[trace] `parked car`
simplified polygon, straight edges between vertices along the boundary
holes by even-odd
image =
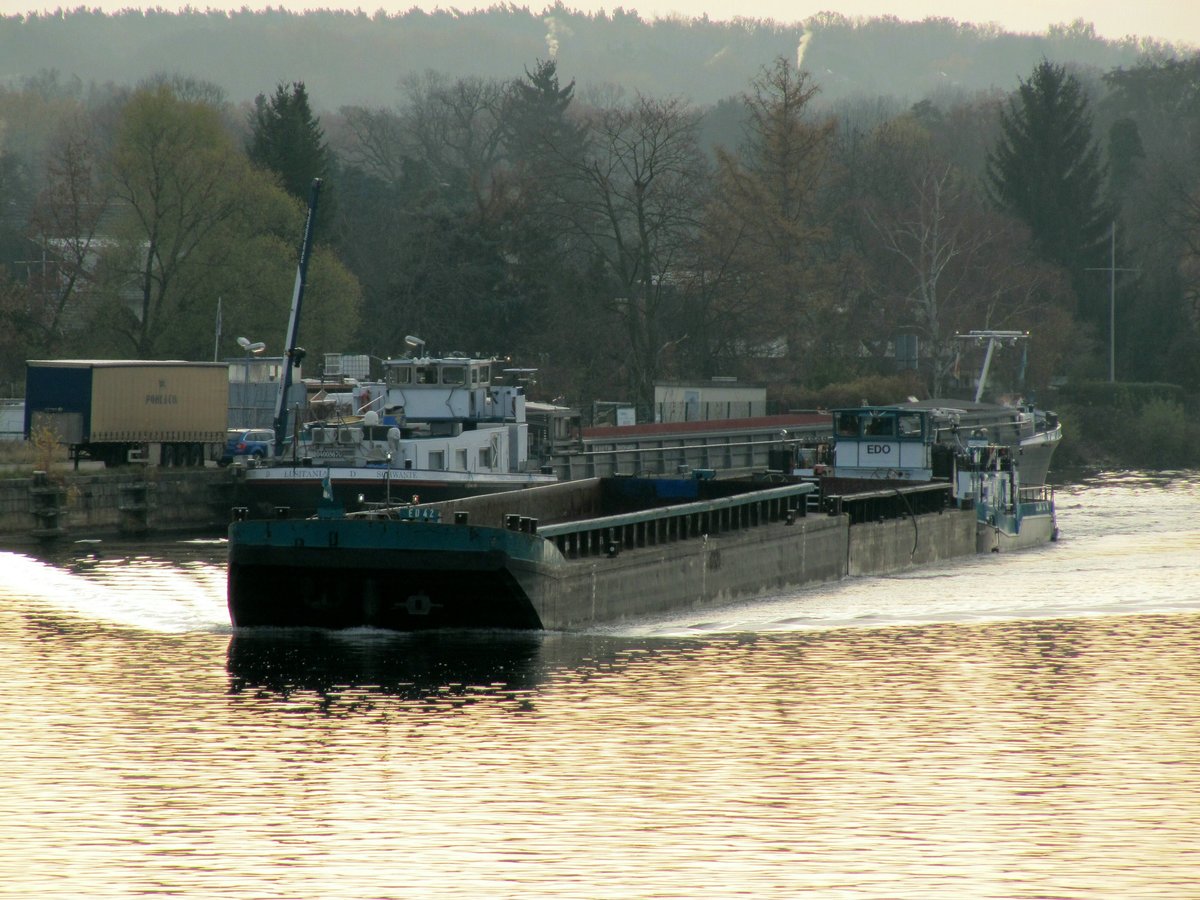
[[[270,458],[273,454],[275,434],[271,429],[229,429],[227,436],[226,446],[222,458],[217,462],[222,466],[227,466],[237,457],[250,457],[256,459]]]

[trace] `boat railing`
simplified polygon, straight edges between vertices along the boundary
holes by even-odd
[[[757,434],[717,435],[704,439],[686,438],[679,436],[647,435],[631,438],[629,443],[610,439],[588,442],[585,450],[551,456],[549,464],[562,480],[612,475],[630,471],[668,474],[683,466],[719,469],[726,472],[742,469],[753,469],[768,466],[770,450],[811,441],[827,441],[829,429],[826,425],[807,428],[792,428],[786,438],[780,436],[777,431]]]
[[[882,521],[939,512],[953,505],[952,486],[948,481],[925,484],[895,486],[868,491],[858,491],[842,494],[827,494],[823,501],[826,511],[831,514],[848,516],[851,525]]]
[[[1019,488],[1019,499],[1021,503],[1044,502],[1052,501],[1054,498],[1054,490],[1052,485],[1038,485]]]
[[[568,558],[591,556],[615,556],[624,550],[677,542],[719,533],[737,531],[779,522],[792,524],[796,518],[807,515],[807,497],[818,489],[813,483],[797,483],[737,495],[591,519],[584,522],[569,522],[537,528],[537,535],[554,542],[561,553]]]

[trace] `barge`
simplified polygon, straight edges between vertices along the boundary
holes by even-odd
[[[813,572],[810,559],[836,559],[837,554],[793,552],[821,532],[837,543],[841,531],[836,520],[804,516],[813,484],[761,485],[699,480],[606,478],[583,480],[506,495],[458,500],[449,511],[437,504],[344,514],[328,508],[315,518],[235,521],[230,528],[229,605],[234,626],[378,627],[391,629],[476,628],[568,629],[705,602],[733,600],[772,588],[784,589],[812,577],[833,578],[840,573],[835,565]],[[482,510],[471,510],[472,501],[488,501]]]
[[[445,501],[344,511],[328,489],[316,516],[297,520],[284,508],[271,518],[252,518],[245,508],[237,509],[229,531],[228,600],[232,623],[237,628],[261,626],[416,630],[446,628],[582,629],[629,619],[715,606],[854,575],[877,575],[993,549],[1014,549],[1044,541],[1041,509],[1026,508],[1010,448],[981,445],[962,455],[938,443],[929,412],[894,407],[863,407],[834,411],[835,463],[833,473],[805,478],[778,472],[721,480],[696,471],[685,477],[602,477]]]
[[[951,507],[949,485],[914,485],[882,492],[874,489],[821,498],[814,482],[774,483],[756,480],[600,478],[426,505],[344,513],[330,507],[314,518],[243,519],[230,525],[228,598],[232,623],[237,628],[259,626],[418,630],[440,628],[580,629],[627,619],[723,604],[857,574],[877,574],[975,552],[974,512]]]

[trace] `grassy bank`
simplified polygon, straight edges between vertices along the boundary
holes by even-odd
[[[1052,404],[1063,424],[1064,437],[1054,461],[1054,468],[1200,469],[1200,398],[1186,395],[1178,386],[1157,384],[1126,384],[1090,383],[1062,390]]]

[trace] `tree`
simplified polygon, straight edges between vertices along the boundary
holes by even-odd
[[[783,341],[795,362],[807,361],[826,335],[819,326],[837,279],[837,255],[824,255],[831,236],[820,198],[829,178],[831,141],[836,127],[831,119],[814,119],[812,106],[818,89],[807,73],[796,69],[788,59],[779,57],[754,80],[751,93],[743,98],[748,115],[744,141],[737,153],[718,151],[717,198],[709,219],[710,259],[723,261],[716,319],[741,322],[744,330],[727,336],[741,344],[740,353]],[[725,354],[738,351],[727,346]]]
[[[250,118],[251,134],[246,150],[251,162],[278,175],[284,190],[302,202],[307,200],[311,183],[314,178],[328,179],[331,167],[331,155],[318,119],[313,116],[304,82],[295,82],[289,87],[280,83],[269,100],[262,94],[257,95]],[[322,206],[328,211],[329,205],[323,195]]]
[[[158,350],[173,322],[205,299],[211,299],[211,277],[224,262],[213,252],[223,231],[242,224],[252,180],[250,169],[222,128],[216,110],[204,103],[179,100],[166,85],[137,91],[122,112],[111,165],[116,197],[126,210],[119,227],[119,242],[106,257],[111,289],[108,322],[139,356],[150,357]],[[126,291],[137,292],[125,303]]]
[[[1102,201],[1106,175],[1092,132],[1092,116],[1080,82],[1062,67],[1043,60],[1001,113],[1002,137],[987,159],[987,180],[995,202],[1027,224],[1041,257],[1063,267],[1074,286],[1086,318],[1101,322],[1104,310],[1084,288],[1085,281],[1094,280],[1085,270],[1102,265],[1104,241],[1111,223],[1111,214]]]
[[[1114,122],[1111,137],[1114,198],[1118,202],[1117,265],[1137,270],[1137,274],[1118,276],[1116,313],[1117,365],[1122,377],[1146,381],[1167,381],[1192,386],[1200,385],[1200,366],[1197,362],[1200,331],[1200,203],[1195,202],[1200,191],[1200,53],[1187,58],[1147,60],[1130,69],[1116,69],[1102,79],[1110,89],[1102,107]]]
[[[914,332],[921,338],[921,361],[931,397],[945,397],[958,361],[960,346],[954,335],[974,329],[1000,328],[1022,330],[1064,321],[1060,284],[1046,266],[1028,258],[1023,236],[1008,217],[988,205],[970,179],[936,155],[928,135],[906,118],[879,129],[872,142],[871,165],[879,189],[863,200],[863,211],[876,238],[866,256],[871,292],[885,305],[890,333]],[[1048,354],[1056,351],[1054,333],[1038,338]]]
[[[39,324],[33,314],[35,300],[27,286],[13,280],[6,268],[0,266],[0,389],[12,396],[17,396],[15,387],[24,379],[26,361],[30,356],[30,351],[38,345],[41,335]]]
[[[663,364],[665,351],[685,339],[688,320],[681,298],[689,276],[697,270],[696,249],[705,165],[697,143],[699,118],[683,100],[639,97],[633,104],[599,110],[588,120],[589,155],[577,165],[569,196],[580,199],[573,207],[573,227],[577,236],[587,244],[609,290],[610,308],[622,325],[626,342],[624,365],[628,386],[638,402],[647,407],[653,403],[653,386]]]
[[[583,154],[585,143],[585,132],[569,115],[574,98],[574,82],[561,86],[555,60],[538,62],[533,73],[526,71],[525,78],[512,81],[507,97],[503,120],[506,157],[512,166],[516,180],[531,204],[549,201],[561,193],[561,189],[546,189],[551,182],[558,184],[567,176],[571,165],[577,164]]]
[[[217,303],[220,298],[228,342],[246,326],[284,329],[295,267],[295,247],[303,219],[303,204],[284,193],[269,177],[251,167],[222,125],[218,110],[203,102],[181,100],[165,85],[136,92],[121,113],[111,167],[119,215],[114,225],[112,246],[103,255],[99,271],[106,288],[106,304],[96,330],[97,338],[109,335],[113,351],[152,359],[159,354],[198,359],[210,357]],[[357,325],[357,285],[339,272],[324,279],[331,295],[324,301],[312,290],[305,334],[326,332],[339,342]],[[308,341],[310,354],[322,348]],[[332,320],[322,325],[322,314]]]
[[[29,279],[31,290],[38,292],[42,299],[37,317],[38,334],[37,345],[43,353],[54,355],[62,352],[71,339],[71,332],[82,332],[86,323],[86,300],[92,295],[94,270],[100,245],[99,226],[109,209],[110,187],[102,176],[98,149],[88,121],[81,115],[71,120],[46,161],[46,186],[35,201],[30,224],[32,237],[42,250],[43,258],[53,262],[37,276]]]
[[[508,267],[508,285],[522,325],[514,343],[513,352],[534,352],[543,378],[552,379],[563,389],[567,383],[556,362],[569,360],[582,371],[588,368],[583,359],[596,353],[598,345],[583,311],[588,302],[586,283],[575,275],[587,260],[586,246],[570,226],[582,183],[572,177],[584,158],[586,139],[584,128],[574,119],[574,82],[561,85],[555,60],[539,61],[533,71],[510,83],[503,119],[506,193],[505,220],[500,234]]]

